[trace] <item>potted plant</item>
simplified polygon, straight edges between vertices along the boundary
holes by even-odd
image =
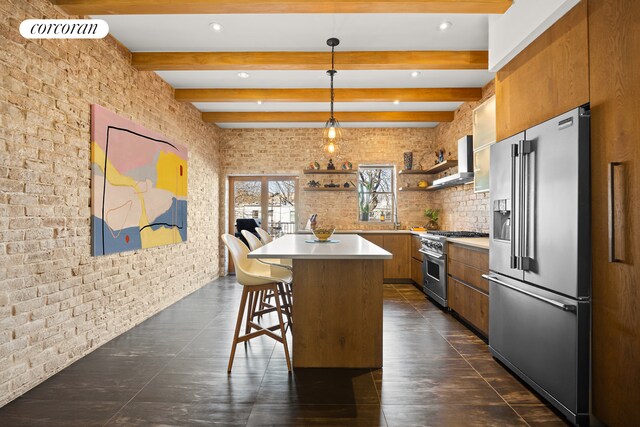
[[[439,213],[440,213],[439,209],[435,209],[429,208],[424,210],[424,215],[428,221],[425,227],[429,230],[437,230],[438,228]]]

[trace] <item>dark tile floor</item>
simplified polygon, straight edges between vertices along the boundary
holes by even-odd
[[[411,285],[385,285],[384,320],[384,368],[380,370],[300,370],[288,375],[282,347],[264,336],[238,348],[232,374],[227,376],[226,369],[241,289],[232,278],[220,278],[126,333],[109,342],[15,401],[0,409],[0,426],[176,425],[367,426],[561,426],[565,423],[533,393],[490,357],[486,344],[452,317],[434,306]]]

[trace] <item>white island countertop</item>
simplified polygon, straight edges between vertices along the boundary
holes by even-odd
[[[277,239],[266,245],[249,253],[248,258],[277,259],[387,259],[392,259],[392,254],[378,246],[355,234],[334,234],[330,240],[337,240],[339,243],[309,243],[305,241],[314,239],[313,235],[291,234]]]

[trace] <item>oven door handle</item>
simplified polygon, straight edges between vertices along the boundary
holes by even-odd
[[[443,255],[430,252],[426,251],[422,249],[418,249],[418,253],[419,252],[423,254],[434,258],[441,259],[443,258]]]

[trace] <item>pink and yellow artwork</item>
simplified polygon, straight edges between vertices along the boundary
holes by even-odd
[[[185,147],[171,142],[162,136],[115,114],[98,105],[91,105],[92,188],[92,244],[94,256],[182,242],[187,240],[187,163],[188,153]]]

